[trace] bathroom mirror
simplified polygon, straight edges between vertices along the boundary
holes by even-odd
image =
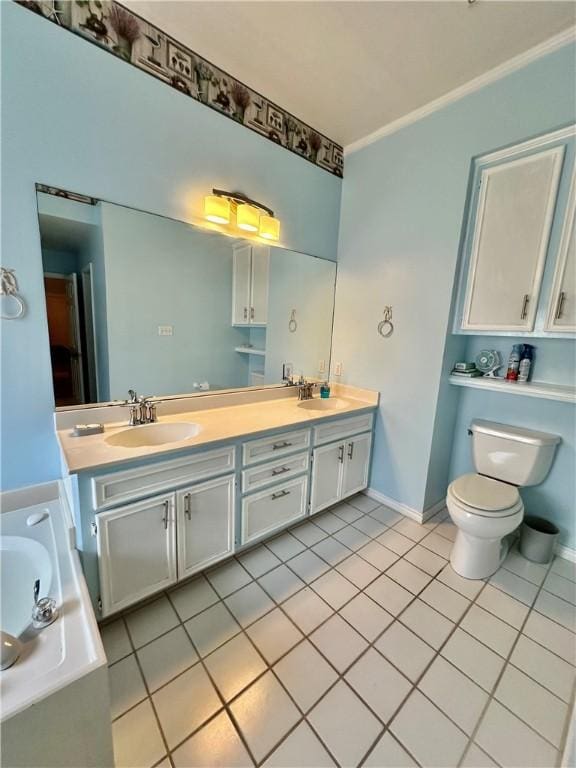
[[[37,195],[51,361],[56,406],[61,408],[126,399],[129,388],[145,395],[170,396],[281,384],[286,365],[297,375],[321,378],[329,371],[336,268],[334,262],[277,247],[267,247],[140,210],[79,195],[65,193],[37,185]]]

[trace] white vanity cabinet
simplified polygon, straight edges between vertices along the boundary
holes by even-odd
[[[267,324],[269,279],[269,248],[264,246],[246,244],[233,248],[233,284],[232,325],[263,325]]]
[[[315,428],[311,486],[310,514],[314,514],[362,490],[367,487],[370,462],[373,414],[366,414],[359,417],[344,419]],[[326,439],[341,438],[323,445]],[[370,430],[355,434],[363,429]]]

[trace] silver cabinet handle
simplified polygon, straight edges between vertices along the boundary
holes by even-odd
[[[348,450],[347,454],[349,459],[351,459],[353,458],[354,446],[354,442],[350,442],[348,446]]]
[[[191,495],[192,494],[188,493],[184,495],[184,502],[185,504],[184,509],[184,513],[188,520],[191,520]]]
[[[282,474],[286,472],[289,472],[291,468],[286,466],[272,470],[272,476],[274,476]]]
[[[164,525],[164,529],[167,530],[168,526],[168,519],[170,503],[167,499],[163,504],[164,508],[164,514],[162,520],[162,521]]]
[[[275,450],[281,449],[283,448],[292,446],[292,442],[284,441],[281,442],[273,444],[272,449]]]
[[[290,494],[290,491],[286,490],[282,490],[282,491],[272,494],[271,499],[274,500],[284,497]]]
[[[563,314],[564,305],[566,297],[566,293],[563,291],[561,291],[558,297],[557,308],[555,316],[555,319],[560,319]]]
[[[254,319],[255,317],[255,312],[254,307],[251,307],[250,310],[250,315],[251,319]]]
[[[528,306],[530,300],[530,296],[526,293],[523,298],[523,301],[521,315],[521,319],[526,319]]]
[[[338,459],[340,463],[343,463],[344,457],[344,444],[343,444],[339,446],[338,453]]]
[[[245,320],[248,319],[248,308],[246,307],[244,307],[243,314],[243,316]]]

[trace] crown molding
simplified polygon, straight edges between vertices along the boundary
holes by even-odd
[[[364,137],[344,146],[344,155],[349,155],[428,116],[490,84],[493,83],[576,40],[576,26],[572,26],[566,30],[491,69],[479,76],[450,91],[442,96],[385,125]]]

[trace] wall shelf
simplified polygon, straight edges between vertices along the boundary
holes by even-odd
[[[267,351],[259,349],[248,347],[244,347],[240,346],[235,348],[235,351],[240,353],[258,356],[265,356],[266,352]]]
[[[449,380],[452,385],[502,392],[507,394],[540,398],[566,402],[576,403],[576,386],[570,385],[553,384],[544,382],[510,382],[503,379],[488,377],[467,378],[451,375]]]

